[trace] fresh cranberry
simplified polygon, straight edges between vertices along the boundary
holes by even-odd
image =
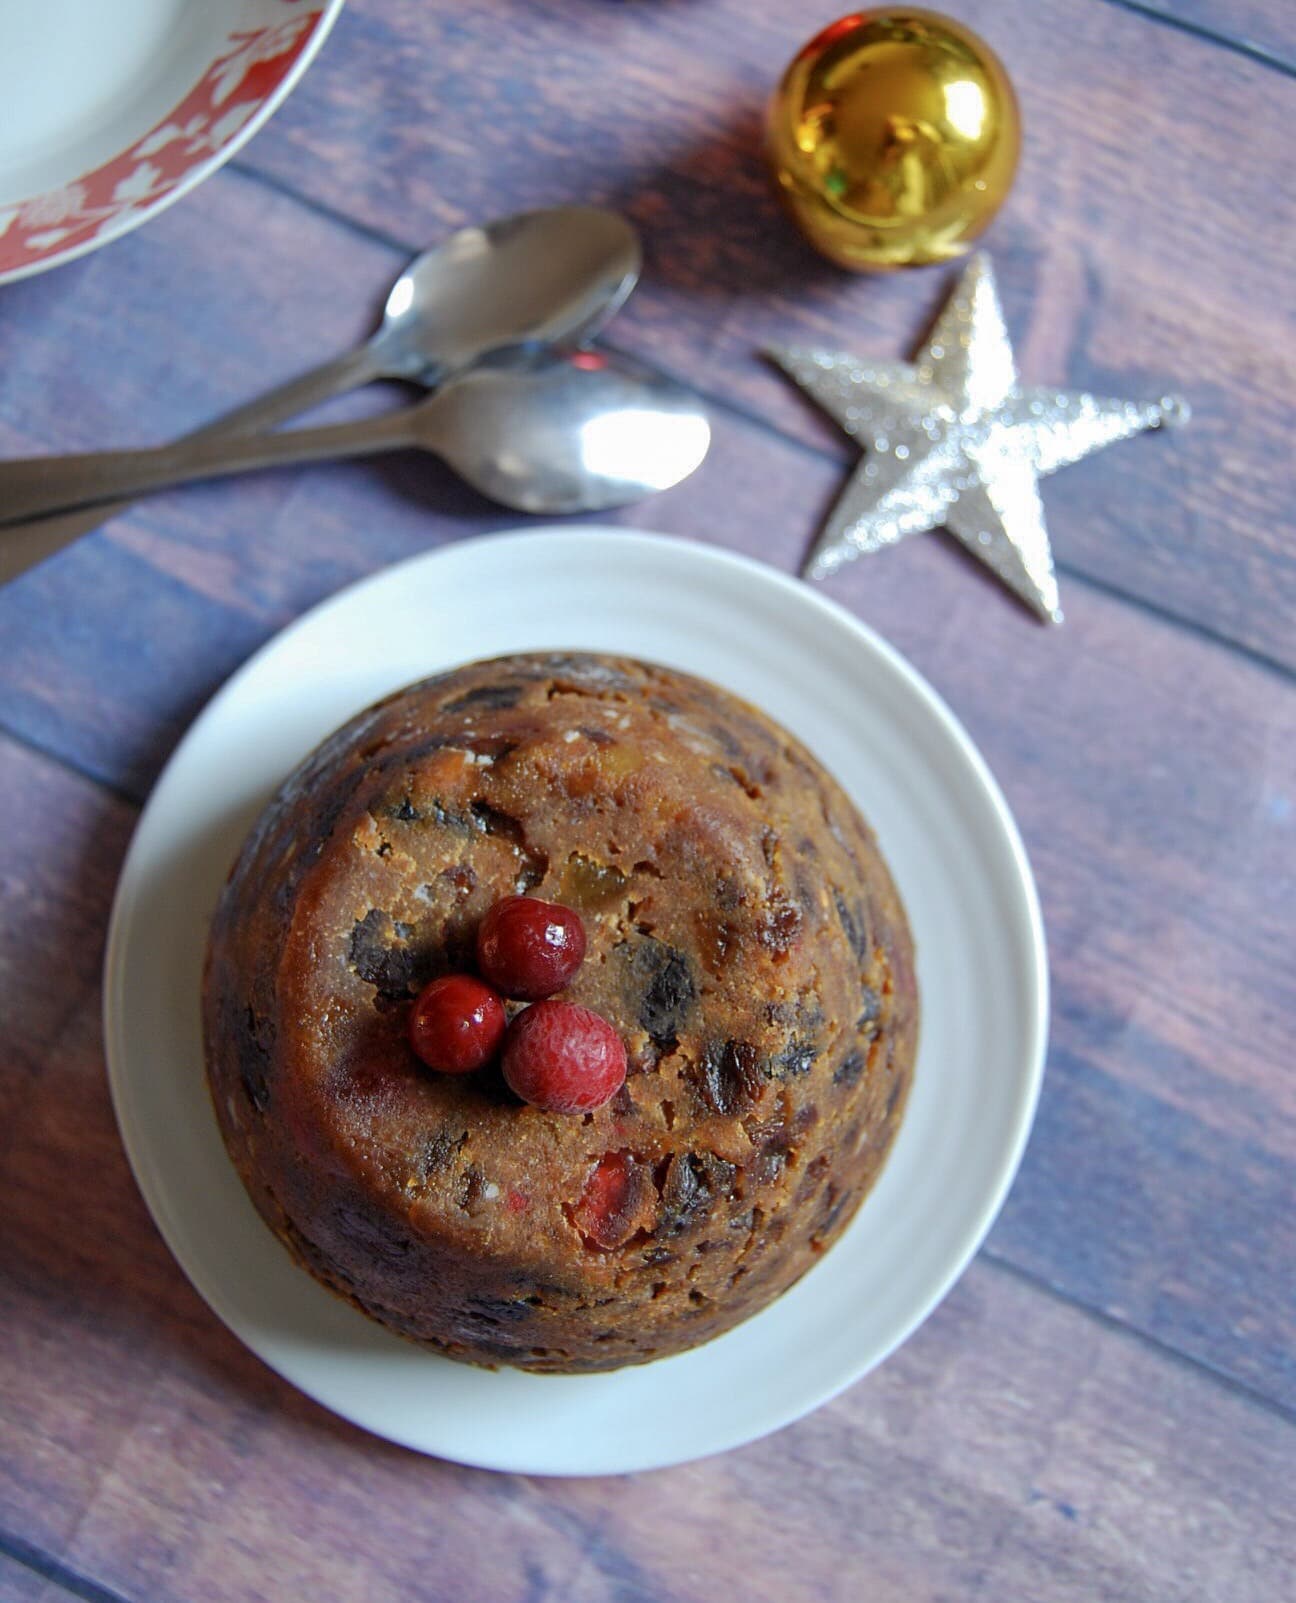
[[[557,1113],[582,1113],[598,1107],[610,1099],[626,1079],[626,1052],[620,1037],[605,1019],[588,1009],[561,1001],[542,1001],[520,1012],[509,1028],[503,1050],[502,1067],[505,1080],[517,1095],[538,1108]]]
[[[505,995],[527,1001],[540,1000],[563,988],[575,974],[585,956],[586,936],[579,914],[567,907],[526,896],[512,896],[495,903],[482,919],[477,936],[477,959],[481,973]]]
[[[481,1068],[497,1054],[507,1023],[503,1002],[495,990],[470,975],[452,974],[432,981],[421,991],[410,1013],[408,1028],[410,1044],[417,1056],[429,1067],[447,1074],[466,1074]]]

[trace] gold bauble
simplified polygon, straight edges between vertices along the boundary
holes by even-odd
[[[768,115],[769,153],[778,187],[798,224],[817,249],[842,266],[857,270],[886,269],[946,261],[961,256],[992,219],[1011,187],[1019,155],[1020,129],[1016,96],[1001,62],[973,31],[935,12],[891,5],[849,15],[823,29],[792,61],[772,99]]]

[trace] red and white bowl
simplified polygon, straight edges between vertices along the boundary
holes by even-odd
[[[0,283],[22,278],[86,253],[144,222],[212,173],[248,140],[290,92],[329,32],[344,0],[10,0],[0,0]]]

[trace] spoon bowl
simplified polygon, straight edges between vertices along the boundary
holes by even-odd
[[[390,290],[380,328],[369,342],[385,374],[432,383],[490,353],[516,346],[574,343],[590,338],[620,308],[638,280],[642,255],[636,232],[621,215],[595,207],[565,206],[522,213],[478,227],[466,227],[410,262]]]
[[[694,472],[710,449],[710,424],[698,400],[685,388],[625,357],[584,351],[562,356],[555,355],[518,367],[485,365],[465,375],[448,390],[413,409],[418,445],[441,456],[467,481],[490,499],[526,512],[541,514],[577,513],[623,505],[675,485]]]

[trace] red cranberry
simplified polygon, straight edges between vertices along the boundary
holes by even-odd
[[[525,896],[512,896],[495,903],[482,919],[477,936],[477,956],[480,972],[505,995],[527,1001],[540,1000],[563,988],[573,977],[585,956],[586,936],[579,914],[564,906]]]
[[[502,1000],[494,990],[470,975],[454,974],[431,981],[421,992],[413,1005],[408,1024],[409,1040],[416,1055],[429,1067],[447,1074],[466,1074],[481,1068],[495,1056],[505,1032],[507,1020]]]
[[[626,1051],[620,1037],[605,1019],[588,1009],[561,1001],[541,1001],[520,1013],[508,1029],[501,1063],[505,1080],[517,1095],[538,1108],[557,1113],[582,1113],[596,1108],[610,1099],[624,1082],[626,1071]]]

